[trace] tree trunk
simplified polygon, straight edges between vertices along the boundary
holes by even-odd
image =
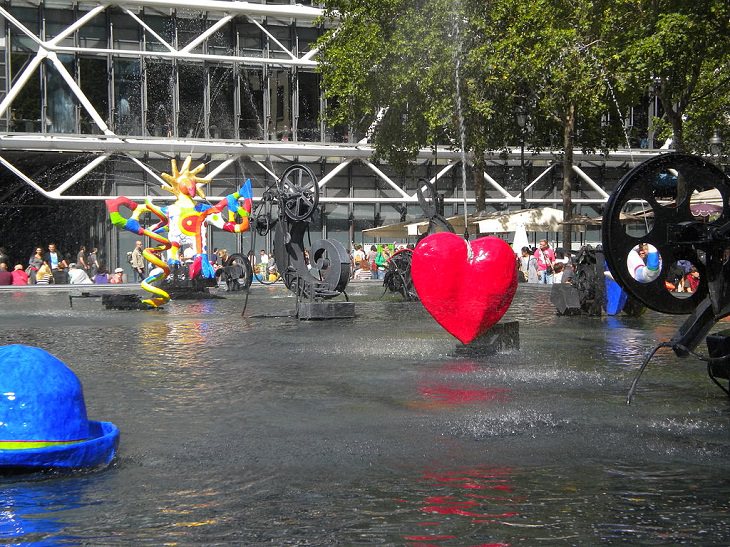
[[[575,108],[573,104],[570,104],[565,115],[563,128],[564,132],[564,139],[563,184],[561,193],[563,206],[563,212],[564,222],[569,221],[572,217],[572,177],[574,136],[575,116]],[[565,223],[563,226],[563,247],[568,253],[571,249],[572,245],[572,225]]]
[[[672,98],[660,92],[659,96],[665,111],[665,113],[671,124],[673,132],[672,137],[672,145],[674,150],[678,152],[684,152],[683,125],[682,115],[684,109],[677,105],[672,100]]]

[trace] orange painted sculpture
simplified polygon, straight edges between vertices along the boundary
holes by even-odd
[[[189,267],[188,278],[195,279],[200,277],[210,279],[215,277],[215,273],[208,259],[205,234],[208,223],[229,232],[240,233],[248,230],[252,204],[252,188],[249,178],[238,191],[227,196],[215,205],[194,200],[198,198],[206,199],[201,186],[211,180],[197,176],[206,166],[201,164],[191,170],[192,157],[187,157],[179,171],[176,160],[171,161],[171,174],[163,173],[163,189],[172,193],[176,199],[170,206],[159,207],[147,200],[141,205],[123,196],[105,202],[113,225],[139,235],[144,235],[157,242],[158,246],[144,249],[143,257],[156,266],[140,286],[155,296],[141,302],[156,308],[170,300],[168,292],[153,284],[166,278],[170,273],[170,268],[181,265],[180,256],[183,251],[191,250],[193,260]],[[147,213],[155,215],[159,221],[151,227],[145,227],[140,224],[141,216]],[[118,210],[123,207],[133,212],[129,218],[125,218]],[[167,250],[169,254],[165,262],[160,255]],[[227,221],[223,216],[224,209],[228,210]]]

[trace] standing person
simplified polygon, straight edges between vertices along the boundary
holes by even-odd
[[[367,259],[370,266],[371,276],[373,279],[377,279],[378,266],[377,265],[376,258],[378,253],[376,245],[371,245],[370,249],[367,254]]]
[[[376,253],[376,260],[375,258],[377,268],[376,279],[384,279],[385,275],[385,271],[387,268],[387,261],[389,257],[389,254],[386,246],[381,246],[381,250]]]
[[[134,249],[132,252],[131,259],[131,263],[130,263],[134,273],[134,282],[142,282],[145,278],[143,251],[142,241],[137,240]]]
[[[268,267],[269,258],[264,249],[261,249],[259,257],[260,263],[259,268],[259,272],[261,275],[261,279],[266,279]]]
[[[30,257],[29,262],[28,272],[30,277],[30,283],[35,285],[36,281],[37,273],[41,266],[43,265],[44,259],[43,249],[40,247],[36,247],[34,254]]]
[[[67,264],[63,257],[62,253],[57,249],[55,243],[48,244],[48,250],[44,255],[44,261],[50,266],[52,273],[52,282],[55,283],[63,284],[67,283],[65,269],[67,268]]]
[[[87,256],[88,274],[90,278],[94,278],[99,268],[98,253],[98,249],[93,246]]]
[[[90,269],[88,267],[87,258],[86,247],[82,245],[79,250],[77,254],[76,264],[78,268],[86,272]]]
[[[537,261],[538,282],[544,284],[553,284],[553,268],[555,261],[555,256],[554,252],[545,239],[541,239],[539,244],[533,255]]]
[[[531,254],[529,247],[525,246],[521,248],[521,254],[519,258],[520,281],[534,283],[538,282],[536,260]]]
[[[352,277],[354,277],[354,274],[357,269],[362,269],[362,264],[366,259],[366,255],[362,248],[362,245],[356,244],[354,247],[353,260]]]
[[[14,268],[12,274],[12,285],[29,285],[29,277],[21,264],[17,264]]]

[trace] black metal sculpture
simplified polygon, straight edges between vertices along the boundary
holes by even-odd
[[[402,249],[390,257],[383,282],[384,287],[389,291],[401,294],[406,301],[415,301],[419,299],[414,287],[410,271],[412,256],[412,249]],[[430,234],[447,231],[455,234],[454,228],[444,216],[443,196],[437,193],[433,184],[428,180],[420,178],[417,193],[418,201],[425,217],[428,221],[428,229],[419,237],[419,241]],[[428,194],[423,193],[425,188]]]
[[[558,315],[572,315],[587,314],[593,316],[601,316],[605,303],[604,260],[603,251],[592,247],[589,245],[582,248],[576,256],[574,266],[575,272],[570,282],[556,283],[551,287],[551,301],[556,308]]]
[[[348,303],[319,307],[321,311],[315,309],[320,302],[343,294],[349,281],[351,264],[348,253],[342,244],[335,240],[321,239],[314,242],[307,251],[304,242],[312,217],[317,210],[319,202],[319,187],[316,177],[310,169],[303,165],[296,164],[288,167],[277,181],[275,187],[267,189],[253,214],[253,225],[258,235],[266,236],[273,229],[273,253],[277,270],[287,288],[296,294],[301,302],[307,300],[307,305],[298,307],[300,318],[350,317],[354,314],[353,306]],[[252,269],[247,257],[233,254],[227,263],[229,279],[238,283],[245,276],[244,286],[251,285]]]
[[[728,391],[716,378],[730,379],[730,351],[724,351],[726,335],[707,336],[716,322],[730,314],[730,178],[712,163],[697,156],[674,153],[652,158],[633,169],[622,178],[606,205],[603,223],[603,245],[610,270],[615,280],[632,296],[651,309],[665,313],[690,315],[670,341],[660,344],[647,356],[640,370],[641,374],[655,351],[661,347],[669,347],[681,358],[691,354],[707,362],[709,375],[723,390]],[[699,277],[699,283],[693,292],[677,292],[673,287],[674,266],[680,263],[689,264]],[[714,217],[699,217],[694,212],[697,204],[710,199],[706,197],[712,191],[720,205]],[[636,252],[655,254],[652,276],[637,275],[645,267],[651,269],[651,263],[636,261]],[[700,356],[694,349],[707,337],[711,357]],[[630,213],[638,213],[643,221],[638,226],[625,223]],[[638,380],[638,375],[629,395],[629,401]]]
[[[388,266],[384,278],[383,284],[387,290],[401,294],[406,301],[416,301],[419,299],[414,287],[411,272],[412,250],[407,248],[398,251],[391,256],[388,261]]]

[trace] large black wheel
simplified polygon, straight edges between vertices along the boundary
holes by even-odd
[[[708,294],[708,284],[721,278],[725,261],[724,252],[730,245],[730,179],[713,164],[700,157],[683,154],[665,154],[646,161],[625,175],[607,202],[602,226],[603,250],[610,270],[614,278],[629,294],[648,307],[662,313],[691,314]],[[695,267],[699,275],[699,286],[691,293],[679,291],[673,282],[677,264],[688,264]],[[635,273],[643,267],[637,260],[637,254],[657,252],[659,257],[659,267],[654,269],[655,276],[641,277]],[[715,206],[715,214],[705,216],[703,212],[710,210],[710,204]]]
[[[307,166],[296,164],[287,168],[277,182],[281,206],[285,215],[293,221],[302,221],[311,217],[317,208],[319,200],[319,188],[317,180],[313,172]]]

